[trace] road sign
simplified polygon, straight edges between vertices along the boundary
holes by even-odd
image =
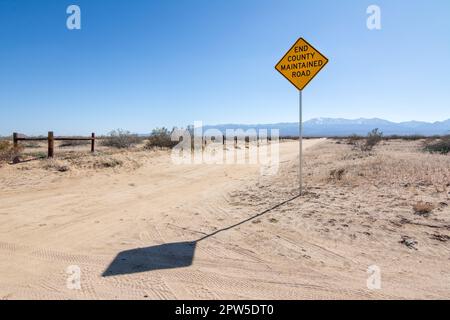
[[[306,41],[302,38],[300,38],[283,57],[275,67],[277,70],[299,90],[299,191],[300,197],[303,193],[302,186],[302,143],[303,137],[302,114],[302,91],[309,83],[321,70],[328,62],[328,59]]]
[[[275,67],[278,71],[300,91],[304,89],[309,83],[321,70],[328,62],[328,59],[306,41],[302,37],[296,42]]]

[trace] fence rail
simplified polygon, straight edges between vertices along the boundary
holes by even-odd
[[[15,148],[17,148],[19,141],[48,141],[48,157],[50,158],[54,157],[54,141],[91,141],[91,153],[95,152],[95,139],[96,141],[95,133],[91,133],[91,137],[55,137],[53,132],[49,130],[47,137],[26,137],[25,135],[17,133],[13,133],[13,143]]]

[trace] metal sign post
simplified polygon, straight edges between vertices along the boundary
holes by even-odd
[[[302,167],[303,162],[302,159],[302,146],[303,134],[302,113],[302,90],[299,90],[299,193],[301,197],[302,195]]]
[[[303,128],[302,119],[302,91],[310,82],[322,69],[328,62],[328,59],[324,56],[304,39],[300,38],[289,50],[278,63],[275,67],[279,72],[299,90],[299,173],[299,187],[300,195],[303,195],[302,176],[302,153]]]

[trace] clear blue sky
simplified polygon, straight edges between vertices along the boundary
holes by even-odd
[[[145,134],[157,126],[183,126],[199,119],[206,124],[296,122],[298,118],[298,94],[294,87],[277,73],[274,66],[296,39],[302,36],[329,58],[330,62],[304,91],[304,118],[323,117],[379,117],[394,121],[415,120],[435,121],[450,118],[450,1],[446,0],[382,0],[307,1],[243,0],[108,0],[35,0],[0,0],[0,134],[5,135],[17,131],[28,134],[45,134],[49,129],[58,134],[84,134],[94,131],[102,134],[118,127]],[[371,4],[380,5],[382,14],[382,31],[369,31],[366,26],[366,9]],[[71,4],[80,5],[82,12],[82,30],[69,31],[66,27],[66,8]]]

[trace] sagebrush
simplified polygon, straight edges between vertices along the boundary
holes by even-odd
[[[371,151],[379,142],[383,140],[383,134],[377,127],[370,132],[368,134],[367,138],[365,139],[365,143],[361,146],[361,150],[364,151]]]
[[[179,143],[177,142],[179,141],[172,141],[171,138],[171,134],[172,133],[174,129],[170,132],[167,128],[163,127],[164,128],[157,128],[153,130],[145,146],[146,149],[151,149],[159,147],[160,148],[172,148]]]
[[[142,140],[138,135],[130,133],[131,132],[122,129],[118,129],[112,131],[105,137],[101,140],[101,145],[105,146],[110,147],[121,149],[129,148],[141,142]]]
[[[358,149],[364,152],[368,152],[372,150],[375,146],[383,140],[383,134],[377,127],[367,134],[367,137],[359,136],[355,134],[352,135],[346,138],[347,140],[347,144],[352,145],[354,149]]]

